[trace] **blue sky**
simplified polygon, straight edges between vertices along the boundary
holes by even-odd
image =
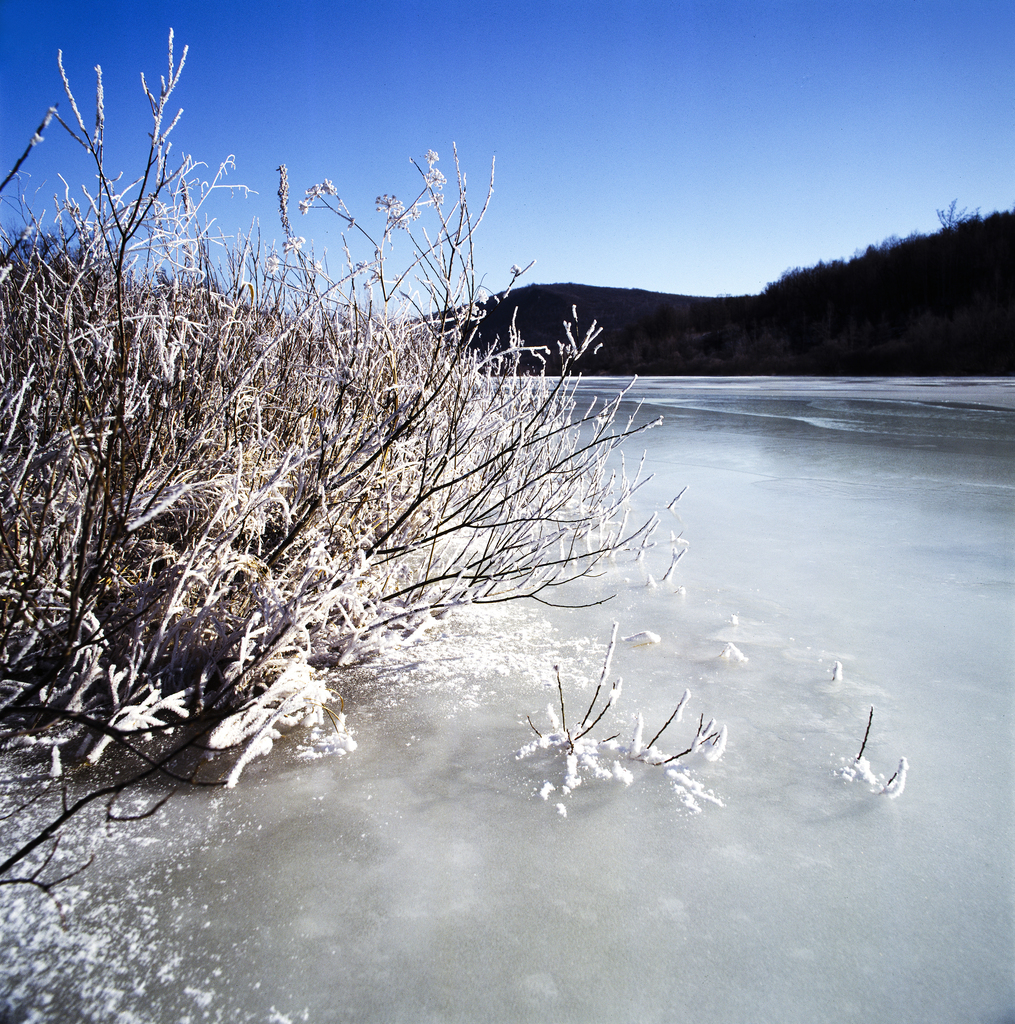
[[[278,238],[276,166],[287,163],[294,196],[327,176],[363,222],[382,191],[408,198],[419,181],[408,160],[435,148],[448,175],[453,141],[477,195],[496,156],[495,195],[477,242],[477,262],[489,288],[503,288],[510,264],[538,260],[525,282],[569,281],[705,295],[758,291],[788,268],[847,256],[871,242],[938,228],[936,211],[951,202],[986,213],[1015,206],[1015,4],[913,0],[782,2],[527,2],[351,2],[0,0],[0,164],[5,175],[51,102],[70,115],[55,63],[59,48],[87,121],[94,108],[94,64],[104,67],[108,162],[133,173],[143,152],[147,125],[138,76],[165,73],[167,30],[191,50],[176,99],[184,109],[174,147],[214,166],[232,153],[238,166],[229,179],[257,190],[258,196],[221,198],[216,210],[221,228],[231,232],[259,218],[264,237]],[[60,171],[75,185],[89,174],[68,135],[54,125],[26,165],[34,206],[51,206]],[[313,213],[293,225],[320,247],[339,244],[339,224]]]

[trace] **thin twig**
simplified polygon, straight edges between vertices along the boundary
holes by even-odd
[[[580,739],[592,731],[612,705],[612,700],[609,699],[598,715],[588,727],[579,732],[575,739]],[[611,690],[611,699],[617,688],[616,683]]]
[[[579,731],[584,727],[586,722],[594,707],[599,695],[602,686],[601,682],[596,688],[593,698],[583,719],[579,726]]]
[[[554,665],[557,681],[561,712],[561,726],[562,730],[567,737],[571,751],[573,752],[574,748],[573,738],[570,735],[567,729],[566,724],[563,693],[559,665]]]
[[[873,717],[874,707],[871,705],[869,717],[862,745],[855,761],[859,761],[863,754],[869,734]]]
[[[671,715],[662,727],[646,746],[646,750],[652,748],[655,743],[676,716],[682,705],[678,704]]]
[[[688,488],[686,484],[685,487],[678,493],[676,497],[672,499],[667,506],[666,506],[668,510],[672,510],[673,508],[679,501]]]
[[[0,185],[0,193],[17,173],[19,169],[29,155],[31,151],[38,143],[42,141],[43,134],[57,110],[57,105],[50,107],[24,152]]]
[[[127,822],[143,820],[153,816],[175,793],[178,788],[174,786],[171,790],[148,809],[135,815],[118,815],[113,813],[113,806],[122,793],[118,793],[113,796],[107,805],[107,822]]]
[[[701,735],[703,724],[703,712],[700,716],[697,730],[695,736],[695,740],[689,748],[660,762],[656,762],[659,765],[667,764],[693,752],[695,748],[695,744]]]

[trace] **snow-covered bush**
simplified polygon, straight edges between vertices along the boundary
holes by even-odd
[[[474,344],[479,310],[471,244],[483,212],[473,214],[456,158],[457,195],[447,195],[435,152],[419,163],[419,195],[407,205],[387,193],[377,199],[382,225],[373,237],[351,216],[330,181],[310,186],[300,212],[329,209],[347,225],[341,268],[334,270],[289,224],[286,168],[279,191],[285,240],[280,252],[251,237],[213,239],[202,210],[222,176],[203,183],[191,159],[170,165],[171,98],[187,55],[175,63],[170,35],[169,72],[157,92],[143,86],[154,115],[150,147],[141,175],[129,184],[104,166],[101,69],[94,129],[90,130],[63,75],[73,117],[65,126],[94,160],[97,183],[81,203],[67,190],[47,225],[28,215],[23,231],[0,235],[0,741],[28,743],[43,730],[59,732],[64,755],[96,760],[110,739],[138,744],[182,725],[211,749],[238,751],[230,781],[250,756],[268,749],[279,725],[319,717],[330,704],[319,670],[368,658],[462,604],[546,593],[642,534],[614,523],[631,485],[607,472],[607,457],[630,428],[614,429],[617,402],[578,409],[566,375],[596,337],[564,331],[561,377],[518,375],[523,345],[516,332],[493,352]],[[397,231],[410,241],[412,260],[392,273],[388,256]]]

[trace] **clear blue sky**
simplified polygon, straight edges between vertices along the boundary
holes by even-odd
[[[276,165],[288,164],[294,195],[327,176],[364,221],[380,192],[409,196],[418,181],[408,159],[435,148],[447,175],[454,141],[477,193],[496,155],[495,197],[477,246],[479,267],[494,290],[506,285],[509,265],[538,261],[525,281],[569,281],[703,295],[758,291],[788,268],[841,257],[887,237],[937,229],[936,210],[951,202],[986,213],[1015,205],[1015,2],[913,0],[780,2],[528,2],[366,0],[307,3],[219,0],[0,0],[0,164],[5,175],[51,102],[70,115],[55,63],[60,48],[87,121],[94,109],[94,64],[104,70],[109,162],[134,171],[147,130],[138,73],[164,74],[168,28],[191,50],[176,99],[185,112],[174,145],[211,165],[234,153],[234,181],[256,188],[260,195],[219,204],[220,226],[232,231],[259,217],[265,237],[282,237],[275,212]],[[75,184],[87,176],[71,139],[55,124],[27,163],[26,187],[48,206],[61,170]],[[313,214],[293,222],[298,232],[334,249],[339,241],[338,223]]]

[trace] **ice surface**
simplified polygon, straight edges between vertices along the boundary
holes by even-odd
[[[106,829],[101,812],[61,846],[61,868],[96,849],[96,864],[63,888],[68,930],[42,893],[0,887],[2,994],[11,1021],[239,1021],[723,1021],[1006,1022],[1015,1018],[1015,954],[1012,670],[1015,665],[1015,388],[1009,383],[761,381],[639,382],[646,420],[664,412],[665,425],[639,439],[654,477],[637,495],[631,518],[662,512],[691,546],[664,543],[567,593],[567,604],[613,599],[575,612],[534,605],[473,608],[429,627],[383,661],[327,679],[342,694],[356,749],[334,742],[319,722],[282,733],[226,795],[180,791],[154,818]],[[619,732],[606,779],[556,750],[515,758],[559,701],[553,665],[560,665],[569,723],[581,720],[597,686],[615,621],[621,636],[654,633],[657,644],[617,643],[603,692],[621,675],[624,695],[608,712]],[[656,744],[677,754],[714,715],[726,746],[720,761],[706,761],[709,746],[661,768],[627,758],[640,712],[642,745],[667,721],[686,689],[693,695]],[[48,778],[58,754],[28,746],[8,755]],[[728,644],[750,655],[740,664],[716,657]],[[876,709],[861,765],[855,762],[872,704]],[[585,781],[563,794],[570,768]]]

